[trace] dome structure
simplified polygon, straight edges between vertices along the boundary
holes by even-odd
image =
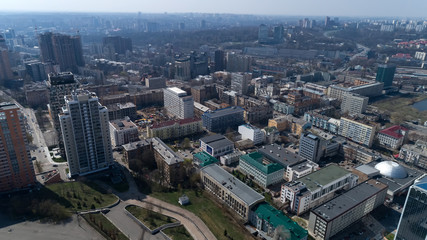
[[[408,175],[406,169],[397,163],[392,161],[384,161],[375,165],[375,168],[380,171],[380,174],[385,176],[387,177],[401,179],[406,178]]]

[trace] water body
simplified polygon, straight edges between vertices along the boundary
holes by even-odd
[[[420,101],[413,104],[412,107],[413,107],[420,111],[427,111],[427,99]]]

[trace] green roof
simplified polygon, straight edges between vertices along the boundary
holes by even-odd
[[[319,170],[305,176],[297,180],[298,181],[304,183],[307,189],[311,191],[313,191],[319,188],[319,184],[323,186],[324,186],[339,178],[343,177],[349,173],[350,172],[334,164],[331,164]]]
[[[204,167],[209,165],[212,164],[219,162],[216,158],[210,155],[205,152],[199,152],[192,157],[198,159],[200,163],[200,167]]]
[[[283,226],[284,231],[288,230],[290,232],[291,238],[287,240],[298,240],[303,238],[308,235],[307,230],[306,230],[300,226],[294,221],[284,214],[283,212],[276,209],[269,204],[264,202],[256,206],[253,210],[259,218],[264,219],[276,228],[279,226]]]
[[[242,160],[266,174],[269,174],[280,170],[284,168],[283,166],[277,163],[270,163],[266,165],[263,164],[263,155],[258,152],[254,152],[247,154],[240,157],[240,160]]]

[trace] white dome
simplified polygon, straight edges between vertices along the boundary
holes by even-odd
[[[384,161],[375,165],[375,168],[380,171],[381,174],[388,177],[402,179],[402,178],[406,178],[408,174],[407,173],[406,169],[397,163],[392,161]]]

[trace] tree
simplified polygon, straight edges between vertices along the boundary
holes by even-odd
[[[189,149],[191,146],[190,139],[188,138],[184,138],[182,145],[184,149]]]
[[[31,145],[33,142],[33,136],[27,132],[26,133],[27,140]]]

